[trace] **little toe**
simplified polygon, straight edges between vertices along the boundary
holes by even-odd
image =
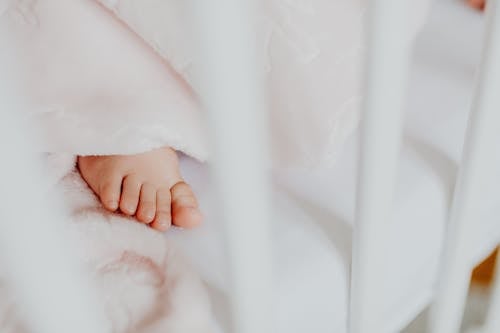
[[[183,181],[180,181],[171,188],[172,204],[172,216],[173,224],[180,227],[189,228],[195,227],[199,225],[203,218],[198,206],[198,203],[194,194],[190,186]]]
[[[114,175],[106,178],[99,187],[98,195],[104,207],[109,210],[113,212],[118,209],[121,190],[122,180],[122,176]]]
[[[136,216],[139,221],[144,223],[148,223],[148,224],[152,222],[155,216],[156,208],[156,188],[152,184],[148,183],[144,183],[141,188],[140,193],[140,198]]]
[[[160,231],[164,231],[168,229],[171,225],[171,195],[169,187],[163,187],[157,190],[156,197],[156,214],[154,220],[151,224],[151,227]]]
[[[122,185],[122,188],[120,202],[119,206],[121,211],[125,214],[132,216],[136,213],[139,201],[140,193],[142,184],[137,176],[133,175],[129,175],[124,178]]]

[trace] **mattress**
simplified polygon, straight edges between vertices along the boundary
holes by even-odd
[[[479,59],[483,21],[482,15],[468,9],[459,1],[443,0],[435,3],[426,26],[418,38],[415,49],[406,111],[404,137],[398,172],[396,193],[387,242],[387,260],[385,288],[387,297],[379,301],[384,311],[384,332],[399,332],[431,301],[439,272],[439,265],[455,180],[460,159],[474,84],[474,77]],[[274,277],[274,301],[276,332],[347,332],[348,289],[352,227],[354,218],[359,132],[352,137],[338,157],[338,162],[334,168],[310,170],[300,169],[280,169],[273,172],[274,208],[272,223]],[[184,157],[181,162],[184,176],[193,186],[199,197],[206,219],[202,228],[188,232],[175,230],[167,236],[179,245],[191,258],[210,288],[215,309],[223,330],[230,333],[228,298],[230,274],[224,239],[224,227],[218,214],[208,166]],[[471,267],[489,253],[498,243],[500,235],[500,178],[496,172],[486,186],[476,224],[476,232],[469,236],[473,251],[469,259]],[[500,170],[500,161],[496,158],[492,163],[492,169]]]

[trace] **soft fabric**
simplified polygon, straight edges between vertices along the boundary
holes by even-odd
[[[189,34],[189,21],[175,10],[184,1],[105,1],[110,11],[91,0],[0,0],[0,50],[12,52],[17,60],[12,63],[1,63],[0,68],[13,67],[20,75],[20,90],[26,101],[25,113],[42,131],[42,151],[74,155],[113,154],[131,154],[169,145],[201,160],[207,159],[209,155],[203,122],[203,114],[196,97],[198,59],[184,33]],[[274,0],[262,2],[257,35],[261,46],[259,50],[267,65],[261,69],[268,74],[272,127],[273,150],[277,166],[301,165],[314,166],[332,163],[338,149],[357,124],[357,106],[361,98],[358,86],[359,61],[363,48],[361,37],[364,3],[352,0],[327,1]],[[59,160],[51,169],[62,178],[55,189],[64,191],[73,215],[67,227],[80,248],[81,257],[99,288],[110,324],[116,332],[211,332],[213,325],[204,289],[181,255],[159,234],[142,225],[104,211],[74,170],[62,167]],[[9,326],[17,332],[7,287],[0,288],[0,329],[5,332]]]
[[[474,85],[475,68],[479,62],[483,29],[483,15],[472,10],[459,1],[445,0],[435,6],[430,22],[419,39],[412,64],[409,99],[406,111],[405,134],[398,171],[392,221],[388,221],[386,288],[385,297],[378,302],[381,312],[382,332],[405,332],[404,327],[431,302],[439,273],[441,254],[457,167],[460,159]],[[359,155],[357,148],[358,140],[351,140],[344,148],[333,170],[326,168],[313,172],[301,169],[275,173],[275,179],[293,194],[281,193],[280,200],[273,201],[274,214],[272,239],[276,279],[274,289],[278,300],[274,308],[279,333],[327,332],[346,333],[352,228],[355,217],[357,163]],[[218,226],[217,211],[208,209],[213,206],[213,183],[206,182],[209,167],[189,161],[183,161],[182,166],[186,178],[192,185],[198,195],[201,206],[207,217],[204,225],[193,233],[180,233],[184,239],[180,243],[195,261],[202,274],[229,293],[227,271],[230,267],[225,255],[223,225]],[[471,235],[470,258],[471,267],[480,262],[499,244],[500,226],[498,217],[500,213],[500,173],[494,172],[484,188],[484,195],[477,206],[482,212],[475,221],[476,231]],[[495,171],[500,170],[500,160],[496,159],[492,166]],[[222,307],[216,299],[222,293],[214,293],[214,304]]]
[[[275,166],[298,165],[312,167],[322,163],[332,164],[338,148],[357,125],[360,92],[358,88],[360,67],[360,57],[362,53],[362,34],[363,6],[360,0],[343,1],[317,0],[309,1],[269,0],[258,2],[258,12],[256,16],[255,28],[262,73],[267,76],[271,129],[271,143]],[[197,51],[196,41],[197,37],[193,32],[193,7],[197,2],[177,0],[148,0],[144,1],[126,0],[101,0],[105,5],[164,58],[188,81],[195,91],[199,91],[200,67],[203,63],[203,55]]]
[[[196,272],[192,270],[186,260],[162,234],[129,218],[105,211],[74,168],[75,160],[71,155],[60,154],[47,156],[47,161],[52,172],[49,176],[54,185],[49,194],[53,191],[62,192],[71,215],[66,228],[63,232],[75,246],[79,255],[75,260],[81,261],[89,277],[97,289],[99,297],[99,305],[108,321],[109,332],[166,333],[217,333],[217,326],[212,314],[209,299],[204,287]],[[30,315],[25,313],[15,306],[15,295],[9,294],[9,289],[0,276],[0,331],[4,333],[25,333],[22,317]]]
[[[0,67],[15,67],[15,71],[20,74],[20,92],[26,100],[25,112],[43,132],[43,152],[64,152],[81,155],[137,153],[168,145],[202,160],[206,159],[208,154],[199,107],[190,89],[174,71],[135,35],[113,17],[96,2],[87,0],[0,0],[0,48],[3,53],[7,50],[15,55],[14,63],[1,63]]]
[[[27,100],[26,110],[44,130],[47,151],[87,155],[96,154],[132,153],[169,145],[201,160],[208,159],[209,153],[201,110],[196,97],[199,67],[204,60],[196,48],[191,21],[193,1],[175,0],[42,0],[2,0],[0,8],[0,35],[12,37],[1,39],[0,49],[15,51],[17,62],[5,66],[19,66],[24,84],[21,88]],[[267,74],[273,157],[276,166],[317,166],[333,164],[338,151],[358,124],[361,97],[359,83],[363,49],[362,30],[366,3],[362,0],[259,0],[259,10],[255,24],[263,72]],[[423,20],[428,1],[408,2],[408,21],[400,30],[411,40]],[[119,148],[123,142],[127,143],[125,152]]]
[[[364,43],[362,34],[367,4],[365,0],[259,0],[255,26],[258,50],[263,72],[267,78],[271,127],[271,142],[275,166],[304,166],[309,167],[330,166],[335,162],[337,153],[358,124],[361,95],[360,83]],[[197,51],[196,41],[197,37],[193,30],[193,9],[197,1],[175,0],[98,0],[106,6],[131,29],[144,39],[153,49],[165,59],[198,91],[200,67],[203,63],[203,54]],[[400,31],[410,43],[425,20],[429,0],[406,2],[407,11]]]

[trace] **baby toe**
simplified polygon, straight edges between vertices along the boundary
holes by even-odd
[[[128,175],[123,180],[121,196],[119,205],[120,209],[123,213],[131,216],[135,214],[138,206],[141,188],[141,182],[137,176],[133,175]]]
[[[162,187],[157,191],[156,196],[156,214],[154,220],[151,224],[152,227],[160,231],[165,231],[170,227],[171,223],[171,198],[170,189],[166,187]]]
[[[197,226],[201,223],[203,217],[198,207],[198,203],[194,194],[190,186],[183,181],[180,181],[171,188],[172,204],[172,214],[173,224],[182,227],[189,228]]]
[[[104,207],[109,210],[114,212],[118,209],[122,182],[122,177],[117,175],[112,175],[106,178],[99,187],[98,195]]]
[[[151,223],[155,217],[156,205],[156,188],[152,184],[148,183],[144,183],[141,188],[140,193],[139,205],[138,207],[136,216],[138,220],[144,223]]]

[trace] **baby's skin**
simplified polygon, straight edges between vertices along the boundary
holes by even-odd
[[[486,0],[467,0],[470,5],[475,8],[480,9],[484,9],[485,4]]]
[[[177,153],[172,149],[167,147],[140,154],[132,155],[82,156],[78,157],[78,167],[81,174],[84,179],[99,198],[104,207],[111,212],[119,211],[126,215],[135,217],[139,222],[147,224],[160,231],[164,231],[173,225],[185,228],[195,227],[201,223],[202,217],[196,198],[190,186],[183,181],[180,173]]]

